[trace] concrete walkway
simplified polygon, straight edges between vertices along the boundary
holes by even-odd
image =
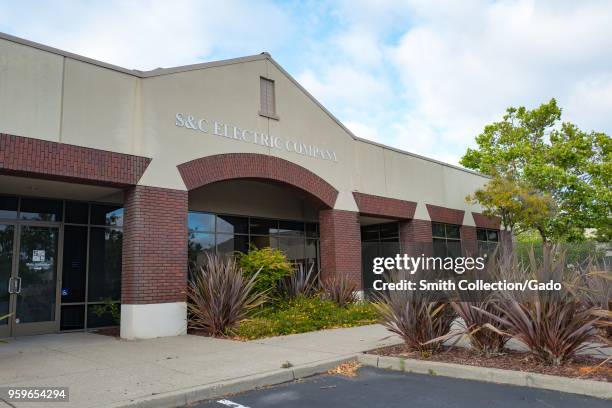
[[[328,330],[245,342],[209,338],[191,335],[147,340],[128,341],[90,333],[68,333],[25,337],[10,340],[8,344],[0,344],[0,386],[70,387],[70,403],[51,404],[58,407],[102,407],[126,405],[133,401],[142,401],[154,395],[174,393],[209,384],[216,384],[245,377],[277,372],[287,360],[296,369],[353,355],[358,352],[402,342],[378,324],[353,328]],[[39,407],[48,405],[38,402],[12,404],[17,407]],[[7,406],[0,401],[0,407]]]

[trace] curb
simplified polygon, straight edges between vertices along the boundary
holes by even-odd
[[[588,396],[605,399],[612,399],[612,384],[606,382],[583,379],[577,379],[534,373],[484,367],[480,367],[438,362],[409,359],[397,357],[379,356],[368,354],[359,354],[357,360],[364,365],[385,369],[421,374],[437,375],[468,380],[473,380],[551,390]]]
[[[230,394],[234,394],[269,386],[281,384],[314,375],[323,373],[343,363],[357,359],[357,354],[350,354],[301,365],[286,369],[280,369],[212,383],[204,384],[197,386],[164,393],[149,395],[145,397],[124,401],[116,402],[108,406],[114,408],[167,408],[180,407],[202,401],[218,398]]]

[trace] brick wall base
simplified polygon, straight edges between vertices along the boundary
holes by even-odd
[[[460,234],[462,247],[463,256],[473,257],[477,256],[478,250],[477,242],[476,237],[476,227],[463,225],[460,230]]]
[[[361,237],[359,219],[359,213],[341,210],[327,209],[319,211],[320,231],[320,241],[321,273],[323,279],[333,274],[342,275],[346,275],[362,289],[363,287],[361,269]]]
[[[175,190],[143,186],[136,186],[126,190],[122,266],[122,304],[146,304],[184,302],[186,297],[185,292],[187,277],[187,226],[188,198],[186,191]]]
[[[432,245],[432,230],[431,221],[418,219],[409,220],[400,222],[400,245],[402,252],[414,256],[418,256],[422,254],[431,255],[433,250]]]

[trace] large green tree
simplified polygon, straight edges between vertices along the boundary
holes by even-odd
[[[612,139],[602,132],[584,132],[572,123],[561,121],[561,109],[554,98],[531,111],[524,107],[508,108],[502,120],[486,126],[481,134],[476,137],[477,148],[467,150],[460,163],[464,166],[492,176],[492,181],[467,199],[480,203],[489,214],[503,217],[510,210],[512,225],[505,226],[538,230],[544,242],[564,240],[569,241],[583,241],[585,228],[597,228],[599,239],[609,241],[612,234],[611,212],[612,206],[612,193],[610,187],[612,176]]]

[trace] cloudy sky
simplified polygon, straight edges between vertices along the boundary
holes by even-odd
[[[146,70],[268,52],[357,135],[399,148],[455,164],[484,125],[500,118],[506,107],[521,105],[532,107],[555,96],[564,110],[564,117],[586,130],[600,130],[612,135],[612,1],[483,1],[341,0],[324,3],[319,1],[247,1],[159,0],[54,1],[0,0],[0,31],[125,67]]]

